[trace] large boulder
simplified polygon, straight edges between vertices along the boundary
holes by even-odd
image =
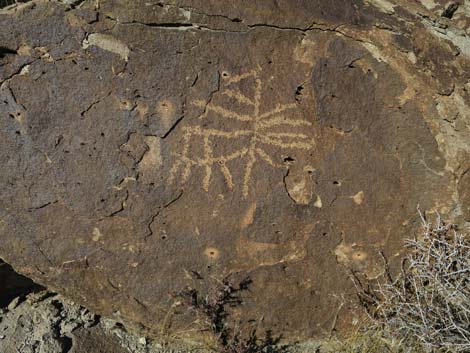
[[[222,278],[251,278],[252,284],[242,306],[232,310],[235,320],[259,320],[262,327],[283,333],[287,339],[302,339],[350,327],[359,315],[349,274],[351,270],[373,279],[384,271],[384,256],[391,265],[399,263],[405,237],[412,237],[420,225],[416,205],[463,224],[470,219],[470,91],[470,40],[464,31],[469,21],[467,5],[455,2],[455,9],[447,7],[447,1],[369,0],[264,0],[260,1],[182,0],[92,0],[83,2],[35,1],[2,10],[0,17],[0,257],[22,273],[102,314],[139,324],[155,333],[165,330],[190,332],[198,326],[193,317],[178,307],[175,293],[190,285],[205,293]]]

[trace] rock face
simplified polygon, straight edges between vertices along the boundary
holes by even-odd
[[[302,339],[349,327],[356,316],[354,289],[348,275],[351,269],[373,278],[383,271],[382,251],[391,264],[399,262],[404,237],[412,237],[419,224],[415,206],[439,213],[464,225],[470,218],[470,109],[470,40],[464,31],[470,18],[467,4],[455,2],[456,9],[448,9],[447,1],[369,0],[280,0],[246,1],[190,0],[144,1],[92,0],[72,5],[48,1],[32,1],[0,13],[0,146],[0,257],[26,275],[100,313],[143,325],[156,334],[164,328],[174,333],[202,327],[176,305],[174,294],[189,285],[206,292],[216,279],[250,277],[253,283],[243,305],[232,313],[235,320],[262,320],[261,326],[282,334],[288,339]]]
[[[141,353],[145,352],[162,353],[162,350],[153,349],[145,344],[138,343],[143,340],[129,335],[109,320],[101,320],[93,314],[60,296],[43,291],[38,293],[30,294],[22,299],[19,297],[15,299],[4,309],[0,309],[0,351],[6,353],[60,353],[64,352],[77,353]]]

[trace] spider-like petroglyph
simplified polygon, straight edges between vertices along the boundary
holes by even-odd
[[[236,185],[229,165],[231,161],[239,160],[238,167],[243,164],[243,179],[241,183],[241,190],[244,198],[248,197],[254,167],[262,161],[275,168],[285,168],[284,164],[276,163],[267,151],[266,147],[271,146],[287,151],[293,149],[308,150],[314,147],[313,138],[301,132],[305,127],[313,125],[307,120],[286,118],[286,113],[296,108],[296,104],[278,104],[275,108],[265,112],[260,110],[263,91],[263,85],[258,72],[255,70],[229,78],[224,81],[224,87],[220,93],[235,100],[241,104],[250,108],[250,114],[239,113],[221,105],[217,105],[212,102],[196,101],[192,103],[206,109],[199,119],[206,119],[211,114],[215,114],[219,118],[241,123],[247,127],[230,130],[207,128],[200,125],[187,126],[183,128],[183,138],[181,149],[176,155],[176,160],[170,172],[170,182],[180,177],[179,181],[183,183],[187,182],[191,175],[193,168],[202,168],[203,174],[202,186],[205,191],[209,191],[214,169],[218,168],[224,177],[227,185],[230,189],[234,189]],[[236,139],[243,138],[247,139],[248,143],[240,145],[238,149],[230,153],[220,154],[214,147],[214,138],[223,139],[227,144],[234,145]],[[241,92],[240,87],[230,88],[247,79],[251,79],[254,83],[254,97],[249,97]],[[192,140],[200,138],[203,146],[201,156],[193,156],[190,149]]]

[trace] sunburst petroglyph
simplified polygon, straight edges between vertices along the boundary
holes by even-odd
[[[268,152],[268,145],[287,151],[294,149],[307,150],[314,148],[314,141],[312,137],[300,131],[313,124],[306,120],[289,118],[289,112],[297,108],[296,103],[288,104],[279,104],[269,111],[261,111],[263,84],[257,71],[254,70],[243,74],[230,77],[224,80],[224,88],[219,93],[225,96],[231,98],[243,105],[250,107],[250,113],[246,114],[234,111],[229,107],[217,105],[212,102],[196,101],[192,104],[206,108],[200,118],[216,117],[234,122],[234,129],[228,130],[207,128],[201,125],[184,126],[181,149],[176,154],[176,160],[170,172],[170,181],[177,180],[181,183],[186,183],[189,179],[194,168],[201,168],[203,172],[202,186],[204,190],[208,191],[213,178],[213,169],[218,168],[224,177],[227,185],[230,189],[236,189],[236,184],[229,163],[238,159],[237,169],[242,163],[243,169],[243,175],[241,183],[241,191],[244,198],[248,196],[255,166],[262,162],[274,168],[286,168],[283,164],[276,162]],[[241,144],[239,149],[227,154],[218,154],[213,142],[214,138],[221,138],[228,144],[233,144],[236,139],[243,138],[249,139],[247,144]],[[250,78],[254,84],[254,96],[250,97],[243,93],[237,84]],[[192,139],[201,139],[203,148],[200,156],[194,156],[191,150]],[[237,129],[236,123],[242,123],[250,126]]]

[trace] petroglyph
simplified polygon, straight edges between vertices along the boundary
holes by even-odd
[[[237,102],[237,106],[248,107],[248,113],[242,113],[232,108],[233,104],[215,104],[212,99],[209,103],[202,100],[197,100],[191,103],[205,110],[198,119],[203,121],[214,117],[229,125],[233,123],[233,129],[206,128],[203,124],[184,127],[181,148],[175,155],[177,159],[170,172],[170,182],[177,181],[182,184],[187,182],[195,168],[203,169],[202,188],[208,193],[213,178],[214,170],[218,169],[224,177],[226,185],[230,190],[235,189],[238,184],[234,180],[232,171],[241,164],[244,168],[241,183],[241,191],[244,198],[248,197],[255,167],[262,162],[273,168],[285,168],[284,164],[277,162],[269,152],[270,148],[276,148],[287,152],[292,149],[307,150],[314,148],[314,141],[312,137],[304,133],[305,128],[313,124],[305,119],[291,118],[292,112],[297,107],[296,103],[286,104],[277,104],[273,109],[261,112],[263,89],[263,84],[258,71],[254,70],[236,76],[230,76],[227,72],[222,73],[223,81],[223,87],[218,94],[232,102]],[[239,148],[229,153],[218,144],[214,143],[214,139],[222,139],[227,146],[235,146],[235,139],[246,138],[247,144],[241,143]],[[251,97],[241,91],[241,83],[246,80],[252,80],[254,88],[254,92]],[[199,138],[202,143],[202,151],[194,154],[190,146]],[[240,161],[237,165],[229,163],[236,160]],[[243,127],[237,127],[237,123]]]
[[[126,44],[122,42],[110,35],[98,33],[90,33],[88,37],[83,40],[82,45],[83,49],[87,49],[91,46],[95,46],[107,51],[114,53],[120,56],[123,60],[128,61],[130,52],[129,48]]]

